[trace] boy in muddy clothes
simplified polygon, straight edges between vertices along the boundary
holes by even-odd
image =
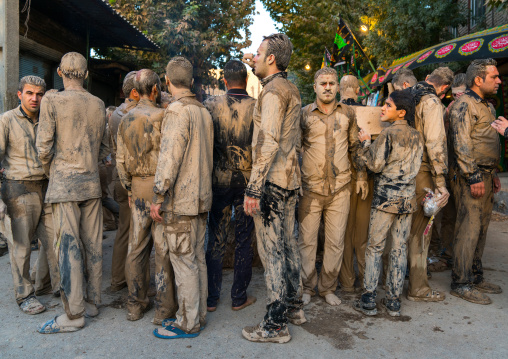
[[[253,218],[246,215],[243,208],[245,190],[249,180],[252,167],[252,154],[253,112],[256,100],[248,95],[246,91],[247,79],[247,69],[241,61],[231,60],[224,67],[224,81],[228,90],[227,95],[211,97],[204,104],[212,116],[214,127],[214,162],[212,180],[213,201],[209,217],[209,240],[207,248],[206,259],[208,275],[208,288],[207,311],[215,311],[220,295],[222,280],[222,267],[226,246],[229,225],[233,206],[235,211],[235,234],[236,244],[234,258],[234,277],[231,291],[232,305],[232,310],[240,310],[256,302],[256,297],[247,296],[247,288],[251,280],[253,252],[252,247],[252,233],[254,226]]]
[[[300,285],[301,275],[301,264],[297,241],[294,235],[295,217],[295,208],[300,184],[297,145],[300,134],[300,121],[301,101],[299,92],[295,85],[288,81],[286,69],[289,63],[293,47],[291,42],[285,34],[278,33],[265,37],[253,59],[244,58],[244,62],[253,63],[254,74],[260,79],[263,86],[254,110],[253,157],[252,172],[245,196],[244,207],[246,214],[254,216],[255,226],[259,253],[264,266],[268,297],[267,312],[262,322],[256,326],[243,328],[242,334],[248,341],[284,343],[291,339],[287,324],[289,318],[295,323],[300,324],[306,321],[302,308]]]
[[[213,122],[209,113],[190,90],[193,79],[193,65],[183,57],[174,57],[166,66],[166,82],[174,101],[165,109],[161,135],[161,146],[153,190],[155,193],[151,207],[151,216],[155,221],[162,222],[164,227],[163,242],[156,245],[156,249],[165,261],[173,265],[177,289],[178,307],[175,320],[163,321],[163,328],[154,329],[154,335],[160,338],[171,339],[196,337],[206,324],[207,274],[204,245],[205,239],[207,212],[211,209],[212,199],[213,136]]]
[[[76,331],[85,326],[85,314],[90,317],[98,315],[96,304],[100,303],[102,272],[102,217],[101,191],[98,169],[98,163],[110,153],[106,125],[105,109],[103,101],[87,92],[82,85],[88,74],[86,60],[80,53],[70,52],[62,57],[57,73],[63,78],[64,90],[47,94],[43,99],[41,105],[41,116],[37,141],[37,147],[44,170],[50,179],[45,201],[52,204],[54,225],[56,234],[56,246],[61,278],[61,296],[65,313],[47,322],[40,327],[39,332],[45,334]]]
[[[368,189],[365,170],[358,162],[357,151],[360,146],[356,116],[353,108],[336,100],[336,93],[339,86],[337,72],[333,69],[326,67],[317,71],[314,77],[314,90],[316,94],[316,101],[302,109],[301,123],[302,135],[302,164],[301,173],[303,193],[300,197],[298,210],[299,224],[299,248],[302,262],[303,304],[309,303],[317,285],[319,294],[330,305],[339,305],[342,301],[335,295],[338,275],[341,267],[344,247],[344,238],[350,206],[351,184],[351,165],[359,171],[357,184],[365,200]],[[323,264],[318,281],[318,276],[315,263],[318,243],[318,233],[322,215],[324,217],[325,233]],[[348,158],[351,153],[352,165]]]
[[[453,251],[453,260],[451,294],[476,304],[491,304],[491,299],[484,293],[497,294],[503,292],[500,286],[485,281],[483,274],[482,257],[486,241],[488,228],[493,208],[493,194],[500,191],[501,184],[496,172],[500,154],[500,144],[497,132],[491,125],[495,120],[495,109],[485,98],[496,94],[501,83],[495,60],[491,59],[473,60],[466,71],[466,84],[469,88],[454,104],[450,112],[450,128],[454,149],[455,175],[452,182],[457,213]]]
[[[426,194],[425,188],[430,188],[438,196],[437,203],[439,207],[444,207],[448,201],[449,193],[446,188],[447,162],[447,155],[446,136],[444,124],[444,107],[441,101],[453,81],[453,73],[448,67],[439,67],[430,74],[425,80],[414,85],[411,89],[415,102],[415,128],[422,134],[424,142],[424,149],[422,163],[416,179],[416,197],[417,209],[412,218],[411,231],[408,243],[408,258],[410,267],[409,274],[409,286],[407,299],[413,301],[435,302],[445,300],[445,294],[430,288],[427,275],[427,259],[431,235],[423,235],[429,220],[423,213],[422,201]]]
[[[114,240],[111,271],[111,292],[116,292],[126,287],[125,270],[125,262],[127,254],[131,216],[128,200],[128,191],[122,186],[117,170],[113,178],[114,184],[114,199],[119,205],[119,212],[118,229]],[[123,83],[122,90],[126,98],[123,104],[117,107],[109,119],[110,145],[112,153],[112,157],[116,160],[118,128],[122,119],[130,110],[136,106],[139,99],[139,95],[134,87],[134,79],[137,71],[131,71],[126,75]]]
[[[12,241],[8,243],[12,275],[16,300],[22,311],[28,314],[38,314],[46,309],[35,297],[36,293],[30,279],[31,241],[35,234],[44,247],[40,249],[39,256],[47,255],[47,261],[41,258],[38,260],[39,270],[42,263],[48,263],[51,279],[48,291],[58,291],[60,287],[57,261],[53,248],[54,238],[51,205],[44,203],[44,198],[47,187],[48,181],[36,149],[36,139],[39,123],[39,112],[41,100],[46,89],[46,84],[42,78],[35,76],[27,76],[22,78],[19,84],[18,97],[21,102],[20,106],[1,115],[0,120],[0,158],[4,179],[1,186],[0,209],[0,221],[4,218],[6,213],[11,217]],[[36,288],[40,290],[45,288]]]
[[[150,215],[150,207],[152,203],[154,179],[160,150],[161,127],[164,114],[164,110],[155,105],[160,102],[161,90],[161,85],[159,77],[155,72],[147,69],[137,71],[134,81],[134,86],[141,98],[136,106],[123,117],[118,129],[117,146],[117,165],[119,176],[123,186],[128,192],[131,214],[131,225],[126,263],[126,280],[129,292],[127,303],[127,320],[134,321],[143,318],[145,312],[151,308],[148,294],[150,281],[149,258],[154,243],[158,246],[162,245],[163,240],[162,235],[163,227],[152,219]],[[172,265],[170,261],[164,261],[159,255],[161,251],[156,251],[156,285],[158,289],[156,299],[156,311],[153,324],[161,324],[162,320],[173,316],[176,312],[173,283],[174,278]]]
[[[366,266],[364,280],[364,286],[365,290],[360,299],[353,304],[353,308],[367,315],[377,315],[376,302],[377,288],[381,267],[381,259],[388,235],[391,237],[391,245],[388,268],[386,275],[386,297],[383,304],[390,316],[400,316],[400,297],[402,293],[407,262],[406,251],[406,243],[408,239],[410,230],[412,213],[416,211],[415,180],[422,161],[423,147],[422,135],[414,127],[414,113],[415,109],[412,96],[409,90],[392,92],[382,109],[381,121],[390,122],[390,126],[382,131],[374,142],[370,145],[370,136],[363,128],[359,134],[363,149],[360,153],[360,159],[371,170],[375,173],[374,195],[372,203],[369,230],[369,237],[366,252]]]

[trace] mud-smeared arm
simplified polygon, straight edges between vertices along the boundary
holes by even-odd
[[[357,121],[356,113],[354,110],[350,109],[348,113],[348,117],[350,121],[348,131],[348,140],[349,144],[348,149],[351,155],[352,165],[356,169],[357,173],[357,181],[367,181],[367,174],[364,162],[360,160],[361,143],[358,138],[359,127]]]
[[[126,158],[128,155],[128,151],[123,140],[122,134],[123,132],[122,124],[118,128],[117,145],[116,163],[117,167],[118,175],[120,179],[122,186],[128,191],[130,197],[131,189],[132,177],[127,169],[126,162]]]
[[[40,109],[39,122],[36,142],[36,146],[39,158],[41,161],[45,174],[49,177],[50,172],[50,168],[54,153],[54,139],[56,124],[53,106],[46,96],[42,98]]]
[[[104,118],[105,124],[102,137],[101,142],[99,149],[99,159],[97,160],[101,161],[107,157],[111,152],[111,150],[109,144],[110,139],[109,136],[109,132],[106,119],[105,116],[105,112],[104,114]]]
[[[153,203],[158,204],[163,203],[165,194],[171,191],[176,181],[179,171],[187,146],[190,136],[190,122],[188,118],[175,112],[166,110],[165,116],[162,124],[160,152],[155,176],[154,189],[154,194]]]
[[[384,131],[382,131],[373,143],[369,146],[363,147],[358,150],[359,158],[358,160],[359,164],[362,164],[368,168],[373,172],[378,173],[382,172],[386,164],[389,155],[391,150],[391,145],[388,137]]]
[[[444,113],[442,104],[434,99],[427,100],[424,115],[423,132],[425,144],[431,168],[431,171],[436,188],[446,188],[445,176],[448,172],[447,155],[446,134],[444,126]]]

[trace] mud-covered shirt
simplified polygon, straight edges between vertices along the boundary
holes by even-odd
[[[444,107],[440,99],[435,94],[427,94],[422,97],[420,103],[416,106],[415,117],[415,128],[422,134],[424,141],[424,148],[422,164],[420,170],[432,173],[433,180],[436,187],[446,187],[445,177],[448,172],[447,144],[446,135],[444,124]]]
[[[256,100],[248,95],[246,91],[242,89],[230,89],[226,95],[210,97],[204,104],[212,116],[214,132],[213,167],[212,184],[219,187],[244,188],[247,186],[252,168],[252,147],[253,125],[253,113]]]
[[[454,148],[454,162],[460,171],[460,173],[466,180],[468,184],[475,184],[483,181],[481,170],[491,171],[495,168],[499,162],[500,156],[500,145],[498,133],[491,125],[495,118],[495,110],[492,105],[471,90],[467,90],[458,100],[456,100],[450,111],[450,130]]]
[[[297,144],[300,139],[300,122],[301,100],[298,88],[287,79],[287,72],[280,72],[265,78],[261,81],[263,88],[256,103],[254,111],[253,154],[253,162],[250,180],[246,190],[246,195],[255,198],[260,198],[266,181],[268,181],[284,189],[291,190],[298,189],[300,185],[300,174],[298,161]]]
[[[136,177],[155,176],[160,149],[161,133],[161,127],[164,114],[164,109],[159,108],[148,99],[141,99],[122,119],[118,128],[117,143],[117,153],[116,157],[118,174],[121,182],[124,188],[129,191],[131,190],[132,177]]]
[[[366,178],[364,168],[358,160],[358,152],[360,145],[358,138],[359,129],[355,112],[350,106],[335,101],[333,110],[328,114],[322,111],[316,101],[302,109],[301,123],[302,137],[302,160],[301,175],[302,185],[305,190],[323,195],[328,195],[339,191],[351,182],[351,166],[348,154],[350,151],[353,165],[359,172],[359,178]]]
[[[161,146],[155,179],[154,189],[155,195],[152,203],[163,203],[161,208],[163,212],[169,212],[180,215],[193,216],[210,211],[212,200],[213,139],[213,123],[210,114],[202,104],[196,100],[194,95],[189,91],[174,97],[175,101],[166,108],[162,125]]]
[[[117,107],[110,117],[108,122],[109,126],[110,138],[110,149],[113,156],[115,158],[117,150],[117,136],[119,125],[120,127],[121,120],[128,112],[136,106],[138,102],[132,99],[127,98],[124,103]]]
[[[405,120],[397,120],[388,127],[383,129],[375,141],[369,146],[360,149],[360,159],[371,171],[375,172],[374,179],[374,190],[372,208],[391,213],[401,214],[416,212],[417,206],[415,192],[415,178],[419,171],[422,162],[423,146],[423,140],[420,132],[409,126]]]
[[[106,120],[105,107],[102,100],[82,89],[80,90],[65,90],[46,94],[43,98],[41,104],[39,127],[36,145],[43,168],[50,179],[45,201],[49,203],[80,201],[97,198],[101,198],[102,194],[99,178],[98,163],[110,153],[108,134],[106,127]]]
[[[5,170],[3,174],[6,179],[30,181],[42,180],[46,178],[43,168],[36,149],[36,139],[38,128],[38,120],[33,123],[27,115],[22,112],[21,105],[15,109],[6,112],[0,115],[0,157],[1,165]]]

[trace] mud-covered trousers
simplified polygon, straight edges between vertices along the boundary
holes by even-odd
[[[267,181],[260,200],[260,212],[254,216],[258,250],[265,270],[265,280],[267,288],[268,299],[267,312],[261,325],[267,330],[276,330],[287,325],[287,315],[288,311],[302,308],[301,295],[301,260],[297,240],[295,236],[295,207],[297,202],[298,190],[286,190]]]
[[[60,272],[61,284],[61,298],[66,313],[69,319],[77,319],[83,316],[85,312],[84,301],[95,304],[100,303],[101,297],[102,265],[102,245],[103,219],[101,198],[75,202],[52,203],[54,225],[56,237],[56,247]]]
[[[407,263],[406,246],[410,231],[412,214],[395,214],[382,211],[372,208],[371,213],[369,231],[369,237],[366,252],[366,265],[364,279],[364,287],[366,292],[374,292],[377,288],[381,267],[381,259],[388,235],[391,234],[391,248],[389,252],[389,259],[388,270],[386,274],[386,285],[387,289],[386,294],[387,299],[398,299],[402,293]]]
[[[299,238],[298,242],[302,265],[302,276],[303,292],[315,296],[315,288],[317,284],[319,295],[324,296],[335,293],[338,275],[341,267],[344,245],[344,238],[350,205],[350,187],[348,185],[338,192],[327,196],[305,191],[300,198],[298,209],[299,225]],[[322,215],[324,217],[325,233],[323,264],[318,281],[318,276],[316,268],[316,255],[318,244],[318,233]]]
[[[361,200],[361,194],[356,194],[356,180],[352,179],[351,186],[352,190],[350,202],[350,210],[347,223],[344,244],[343,259],[339,274],[339,281],[342,288],[352,292],[354,287],[356,276],[354,268],[354,256],[355,254],[358,266],[358,277],[360,285],[363,286],[363,282],[365,267],[365,254],[368,238],[369,221],[372,201],[373,197],[373,177],[368,179],[369,190],[366,200]]]
[[[169,259],[165,260],[162,252],[159,247],[164,245],[162,225],[153,221],[150,215],[150,208],[153,197],[153,190],[154,176],[132,177],[132,191],[131,224],[128,249],[125,268],[129,295],[127,301],[127,309],[133,316],[139,316],[146,309],[149,304],[148,291],[150,283],[150,270],[149,266],[150,256],[154,243],[156,248],[155,255],[155,279],[157,290],[155,301],[155,318],[164,319],[174,315],[176,311],[173,268]]]
[[[247,301],[247,288],[251,280],[253,255],[252,242],[252,233],[254,226],[253,218],[245,214],[243,206],[245,192],[245,188],[235,188],[213,187],[213,199],[212,206],[209,216],[209,240],[206,255],[206,260],[208,276],[208,291],[207,306],[215,307],[220,297],[222,281],[222,266],[227,244],[228,232],[233,206],[235,213],[235,239],[236,243],[234,257],[234,277],[231,291],[232,307],[242,306]]]
[[[48,180],[40,181],[25,181],[3,180],[1,191],[3,200],[7,207],[7,212],[11,219],[11,224],[13,243],[8,242],[10,260],[16,300],[19,305],[29,297],[34,295],[35,291],[30,279],[31,240],[35,237],[41,241],[44,251],[40,251],[39,256],[46,255],[50,272],[52,289],[57,291],[60,287],[60,281],[57,260],[54,249],[54,242],[53,219],[51,205],[43,203]],[[42,267],[46,260],[39,260],[38,265]]]
[[[114,186],[114,199],[119,205],[119,214],[118,229],[114,240],[112,262],[112,271],[111,286],[114,290],[119,289],[126,284],[125,273],[125,265],[128,248],[129,234],[131,219],[131,214],[128,202],[128,191],[123,188],[119,179],[116,179]]]
[[[455,232],[455,237],[453,248],[452,289],[463,286],[482,283],[483,279],[483,271],[482,258],[487,236],[487,232],[493,208],[493,179],[491,173],[482,171],[483,180],[485,188],[485,194],[480,198],[473,198],[471,194],[470,187],[466,182],[463,177],[458,175],[452,182],[452,187],[454,191],[457,212]]]
[[[188,333],[198,332],[206,323],[207,274],[204,245],[205,241],[207,213],[202,213],[195,216],[187,216],[179,215],[169,212],[163,212],[163,219],[164,230],[163,237],[163,242],[158,250],[165,254],[165,258],[169,257],[173,266],[178,298],[178,310],[176,314],[176,319],[173,325]]]

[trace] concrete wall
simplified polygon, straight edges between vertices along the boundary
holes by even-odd
[[[18,102],[17,93],[19,70],[19,2],[11,0],[0,0],[0,113],[10,110],[16,107]]]

